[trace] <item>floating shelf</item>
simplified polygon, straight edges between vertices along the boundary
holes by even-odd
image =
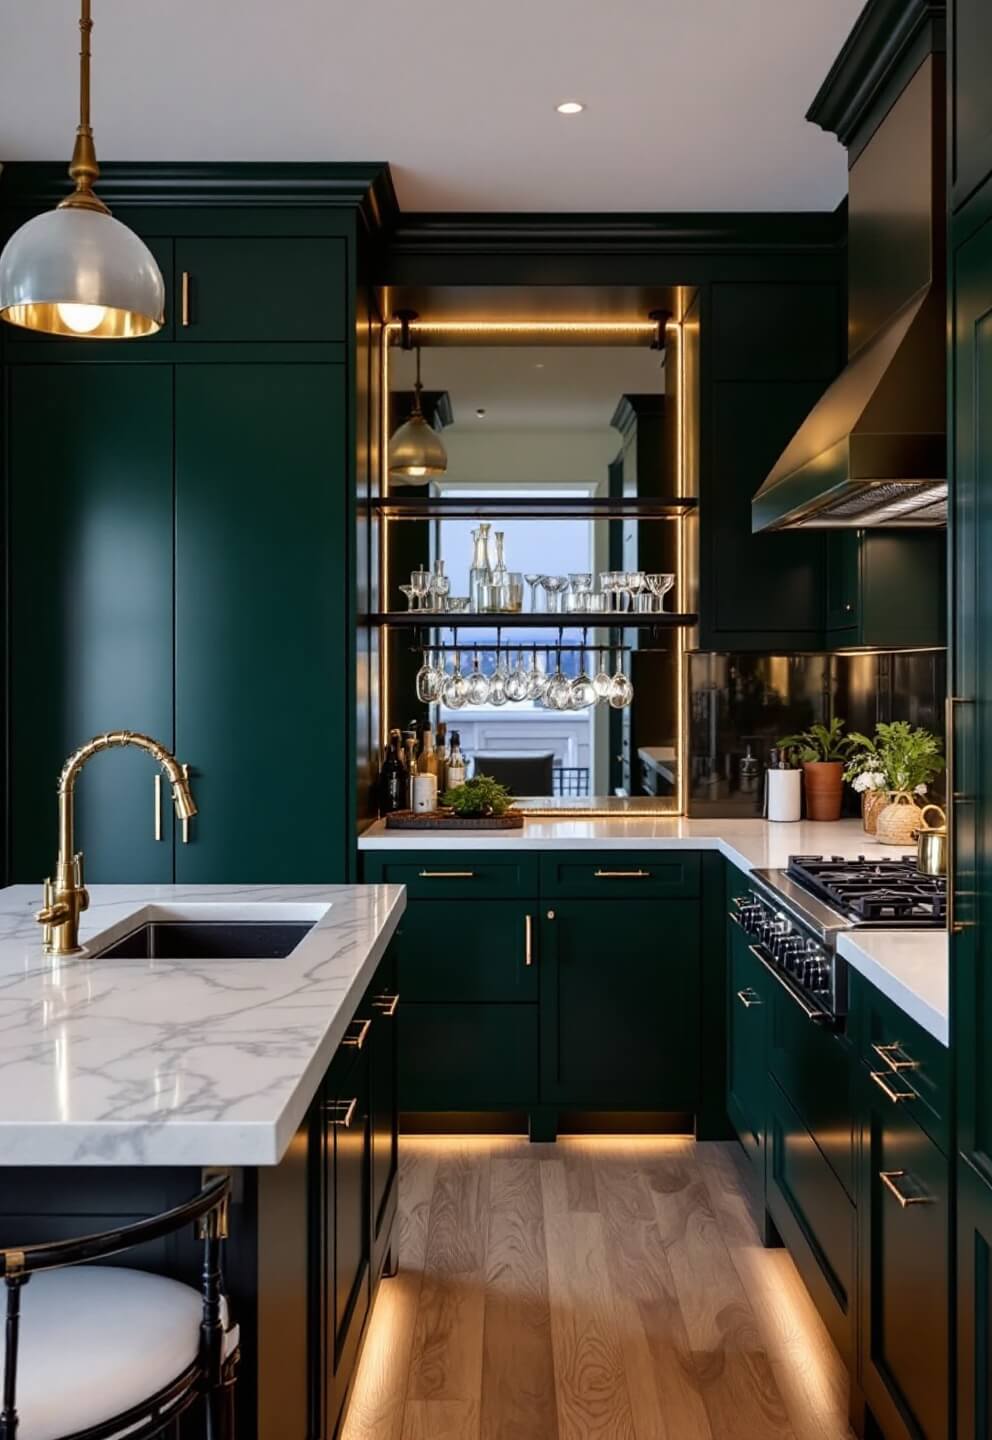
[[[514,630],[614,630],[625,629],[648,630],[665,630],[694,627],[699,621],[696,613],[614,614],[589,615],[528,612],[506,614],[474,612],[463,612],[455,614],[409,611],[372,613],[363,617],[362,623],[378,628],[455,630],[459,629]]]
[[[416,520],[448,518],[503,519],[517,518],[538,519],[618,519],[631,518],[648,521],[676,519],[698,508],[698,498],[673,496],[627,498],[617,497],[509,497],[502,499],[455,496],[389,496],[372,498],[367,502],[372,512],[396,520]]]

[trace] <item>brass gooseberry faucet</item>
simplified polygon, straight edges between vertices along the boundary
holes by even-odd
[[[79,953],[79,916],[88,907],[89,897],[84,883],[83,854],[74,850],[74,790],[79,773],[90,758],[102,750],[118,746],[136,746],[145,750],[158,762],[171,784],[176,815],[181,820],[192,818],[198,811],[189,786],[186,770],[166,748],[149,736],[127,730],[105,733],[86,742],[66,760],[58,780],[59,826],[59,847],[55,876],[45,880],[44,906],[34,917],[44,928],[44,947],[51,953],[63,955]]]

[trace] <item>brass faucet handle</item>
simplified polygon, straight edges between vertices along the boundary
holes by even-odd
[[[56,901],[46,905],[35,914],[36,921],[48,927],[56,926],[63,923],[71,917],[71,907],[64,901]]]

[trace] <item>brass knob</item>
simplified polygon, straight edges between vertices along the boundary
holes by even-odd
[[[60,925],[70,918],[70,907],[63,901],[57,901],[44,907],[36,913],[35,918],[38,923],[45,925]]]

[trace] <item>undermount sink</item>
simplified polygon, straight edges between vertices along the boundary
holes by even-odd
[[[117,941],[91,952],[93,958],[183,960],[238,958],[261,959],[286,958],[313,928],[315,921],[231,921],[154,920],[143,923]]]

